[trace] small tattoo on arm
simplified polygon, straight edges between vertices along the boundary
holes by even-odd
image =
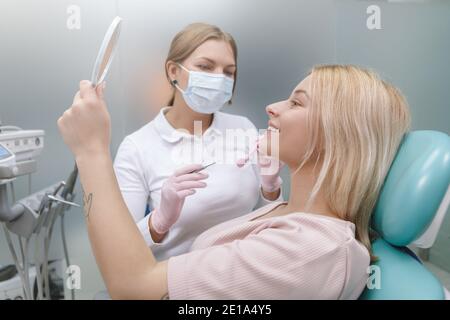
[[[87,196],[86,194],[83,188],[82,187],[83,198],[83,202],[84,214],[87,220],[88,218],[89,220],[89,216],[92,205],[93,195],[94,194],[90,193]]]

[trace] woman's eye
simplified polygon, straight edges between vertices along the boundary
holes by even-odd
[[[291,100],[290,103],[291,107],[300,107],[303,105],[297,101],[293,100]]]
[[[206,65],[198,65],[199,68],[203,70],[209,70],[212,68],[210,66]]]

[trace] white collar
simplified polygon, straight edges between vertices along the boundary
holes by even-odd
[[[156,129],[160,136],[169,143],[173,143],[177,142],[183,138],[191,138],[194,136],[180,130],[175,129],[167,120],[165,115],[171,107],[163,107],[159,113],[153,121]],[[219,127],[221,123],[220,119],[221,117],[220,112],[213,113],[213,119],[211,124],[209,128],[203,133],[203,137],[210,135],[222,135],[222,131]]]

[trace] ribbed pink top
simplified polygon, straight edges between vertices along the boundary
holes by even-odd
[[[189,253],[170,258],[168,262],[168,281],[169,295],[171,299],[357,299],[364,289],[368,277],[367,270],[370,260],[368,250],[355,239],[355,227],[353,223],[322,215],[306,213],[294,213],[279,217],[263,218],[259,220],[250,221],[267,213],[281,203],[270,204],[249,214],[218,225],[201,234],[193,244]]]

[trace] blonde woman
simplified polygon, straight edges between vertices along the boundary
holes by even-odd
[[[80,93],[73,105],[58,121],[60,131],[75,156],[86,198],[92,200],[85,208],[90,239],[96,259],[111,296],[120,299],[159,299],[168,296],[172,299],[357,299],[366,284],[371,251],[369,235],[369,220],[381,186],[400,143],[409,126],[410,119],[408,107],[398,91],[378,78],[375,73],[352,66],[321,66],[313,68],[311,72],[294,90],[288,99],[268,106],[269,126],[279,131],[279,157],[288,167],[291,174],[291,192],[288,202],[273,203],[251,213],[216,226],[199,236],[194,243],[190,252],[158,262],[143,240],[122,198],[115,177],[109,152],[110,122],[102,88],[94,90],[88,80],[80,83]],[[262,139],[261,146],[268,142]]]
[[[232,130],[248,131],[248,136],[256,135],[256,128],[247,118],[218,111],[225,105],[230,103],[236,83],[237,71],[237,46],[231,35],[210,24],[196,23],[188,26],[177,34],[171,44],[165,66],[167,80],[172,86],[172,95],[166,107],[162,108],[156,118],[137,131],[126,137],[120,146],[115,159],[114,168],[123,198],[147,244],[159,261],[187,252],[197,236],[214,225],[250,212],[272,201],[282,199],[280,189],[282,181],[277,170],[269,174],[262,171],[257,164],[238,169],[230,159],[246,151],[244,142],[237,148],[223,147],[227,131]],[[214,162],[213,166],[197,173],[193,171]],[[197,153],[191,157],[188,147]],[[147,204],[150,209],[146,212]]]

